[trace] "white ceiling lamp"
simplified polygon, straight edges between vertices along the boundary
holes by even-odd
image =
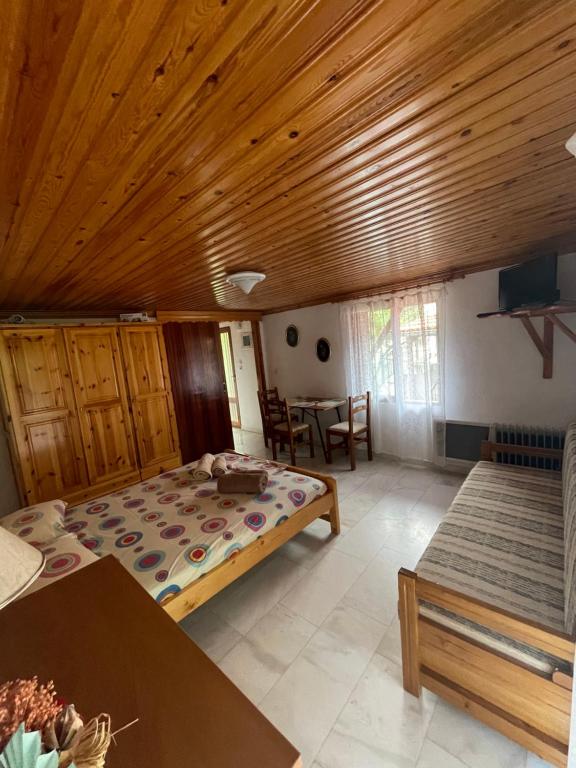
[[[255,285],[261,282],[266,278],[266,274],[249,271],[245,271],[232,274],[226,276],[226,282],[240,289],[247,295],[251,292]]]
[[[572,154],[576,156],[576,134],[574,134],[566,143],[566,149]]]

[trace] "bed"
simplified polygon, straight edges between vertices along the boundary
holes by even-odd
[[[317,518],[326,519],[335,535],[340,531],[336,483],[332,477],[259,458],[228,451],[223,454],[229,469],[265,469],[269,475],[267,489],[259,496],[218,494],[215,479],[205,482],[194,481],[195,462],[99,498],[66,509],[63,522],[64,531],[43,549],[48,560],[40,583],[68,573],[98,557],[113,554],[175,621],[182,619],[291,538]],[[27,527],[19,529],[34,538],[35,532]],[[27,514],[16,520],[26,520]]]

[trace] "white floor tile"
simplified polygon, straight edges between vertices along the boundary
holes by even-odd
[[[347,532],[343,530],[338,536],[332,533],[328,522],[317,519],[293,538],[284,544],[278,551],[282,556],[310,570],[329,552],[336,547],[338,540],[344,537]]]
[[[540,758],[533,754],[528,753],[527,757],[526,768],[554,768],[550,763],[546,762]]]
[[[463,762],[470,768],[524,768],[526,760],[526,751],[520,746],[461,711],[442,701],[439,701],[427,735],[429,739]]]
[[[346,591],[356,580],[365,568],[365,563],[357,558],[336,550],[332,550],[286,594],[282,600],[283,604],[317,626],[323,622],[339,602]]]
[[[466,764],[461,761],[434,743],[426,739],[415,768],[467,768]]]
[[[344,604],[358,609],[387,626],[391,623],[397,612],[397,573],[400,567],[407,566],[406,557],[392,550],[381,550],[378,556],[368,565],[366,569],[346,593],[343,599]]]
[[[246,634],[266,613],[280,601],[283,597],[308,571],[303,566],[281,557],[275,557],[266,561],[262,568],[255,572],[249,573],[247,578],[237,587],[233,585],[222,593],[213,610],[220,617],[242,634]]]
[[[325,670],[334,679],[349,685],[351,691],[368,664],[386,630],[385,626],[359,611],[349,606],[339,605],[331,613],[303,650],[302,655],[317,666]]]
[[[338,715],[368,664],[385,630],[382,625],[352,608],[338,605],[331,613],[321,627],[313,636],[294,663],[262,702],[261,709],[303,753],[304,766],[307,766],[328,734]],[[306,699],[299,710],[299,702],[302,698]],[[309,694],[309,686],[313,686],[313,693]],[[311,701],[307,700],[309,695],[313,695]]]
[[[378,653],[385,658],[401,666],[402,662],[402,655],[400,631],[400,624],[397,615],[387,629],[377,649]]]
[[[401,682],[401,668],[376,653],[315,759],[322,768],[412,768],[419,754],[436,702],[435,697],[427,692],[419,699],[404,692]]]
[[[411,510],[424,495],[425,491],[420,489],[394,488],[384,493],[380,500],[370,511],[372,517],[378,517],[384,519],[405,519]]]
[[[181,621],[180,626],[188,635],[214,662],[218,663],[242,637],[240,633],[225,621],[214,613],[205,605]]]
[[[317,628],[281,605],[277,605],[256,624],[244,638],[240,640],[222,660],[219,666],[232,681],[256,704],[266,695],[306,644]]]
[[[258,707],[302,754],[304,766],[308,766],[328,734],[340,711],[349,696],[350,688],[346,683],[334,679],[331,675],[308,658],[300,655],[262,701]]]

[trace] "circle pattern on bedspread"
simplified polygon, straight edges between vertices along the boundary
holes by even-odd
[[[161,488],[160,484],[156,483],[149,483],[145,485],[144,485],[142,489],[144,493],[145,492],[148,493],[157,491]]]
[[[142,518],[145,522],[151,522],[149,523],[155,522],[159,520],[163,517],[163,513],[155,511],[156,512],[150,512],[144,515]]]
[[[268,492],[265,492],[261,494],[257,496],[256,496],[254,500],[259,503],[269,503],[275,499],[277,497],[273,494]]]
[[[172,584],[167,586],[160,592],[156,598],[156,601],[159,603],[167,597],[173,594],[176,594],[182,590],[177,584]]]
[[[234,536],[233,532],[231,531],[225,531],[223,534],[223,539],[227,541],[231,540]]]
[[[280,525],[286,521],[287,519],[288,521],[288,516],[286,515],[282,515],[277,521],[275,525],[276,527]]]
[[[235,543],[228,547],[228,548],[225,553],[225,557],[226,559],[230,559],[237,555],[240,551],[241,551],[242,547],[239,543]]]
[[[21,528],[18,534],[19,537],[24,538],[33,532],[34,528],[32,527],[24,527],[26,528]]]
[[[209,546],[201,544],[199,545],[195,545],[189,548],[185,553],[184,557],[192,566],[199,567],[205,561],[209,553]]]
[[[89,549],[89,550],[94,551],[98,550],[101,546],[103,542],[103,538],[96,536],[91,536],[93,537],[86,538],[82,540],[82,545]]]
[[[224,518],[212,518],[205,521],[201,526],[201,530],[206,533],[216,533],[222,530],[226,527],[228,521]]]
[[[73,522],[69,523],[64,526],[66,531],[70,533],[77,533],[83,530],[88,525],[87,521],[83,520]]]
[[[39,520],[43,516],[41,512],[33,512],[29,510],[24,514],[18,517],[11,525],[11,527],[15,528],[26,525]]]
[[[140,572],[148,571],[158,567],[165,559],[165,553],[159,550],[152,550],[154,551],[149,551],[140,556],[134,563],[134,569]]]
[[[133,509],[137,508],[141,506],[145,503],[144,499],[141,499],[137,498],[135,499],[131,499],[125,502],[123,506],[128,509]]]
[[[98,514],[108,509],[110,505],[104,502],[101,502],[90,506],[86,510],[86,514]]]
[[[41,576],[50,578],[62,576],[67,574],[74,570],[81,562],[81,557],[76,553],[67,553],[63,554],[58,554],[52,557],[47,560]]]
[[[231,498],[225,498],[218,502],[217,507],[220,509],[230,509],[238,505],[238,500]]]
[[[188,516],[192,515],[196,513],[200,510],[200,506],[195,504],[191,504],[186,506],[179,509],[177,514],[181,516]]]
[[[161,538],[166,539],[172,539],[180,537],[184,533],[186,529],[183,525],[172,525],[162,530],[160,534]]]
[[[213,495],[214,491],[213,489],[199,489],[195,494],[196,497],[203,498],[209,497]]]
[[[302,505],[306,499],[306,492],[302,490],[298,489],[294,489],[288,492],[288,497],[297,508]]]
[[[164,569],[162,569],[157,572],[155,576],[156,581],[160,582],[164,582],[167,578],[169,574],[168,570]]]
[[[260,530],[264,525],[266,521],[266,516],[260,512],[250,513],[244,517],[244,522],[247,527],[254,531]]]
[[[139,531],[135,531],[126,533],[118,538],[115,543],[118,548],[124,548],[132,546],[141,540],[143,536],[143,533]]]
[[[161,496],[157,499],[158,503],[163,504],[172,504],[180,498],[180,494],[176,493],[169,493]]]
[[[99,530],[108,530],[120,527],[125,520],[125,517],[121,516],[112,517],[107,519],[99,525]]]

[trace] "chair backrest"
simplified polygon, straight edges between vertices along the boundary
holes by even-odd
[[[572,422],[566,430],[562,469],[563,485],[564,546],[565,564],[565,630],[571,635],[576,634],[576,422]]]
[[[370,425],[370,391],[359,395],[348,397],[348,420],[351,425],[353,423],[355,414],[363,412],[366,412],[365,422]]]
[[[288,424],[288,431],[292,432],[292,416],[290,408],[288,404],[288,400],[286,398],[278,402],[281,404],[281,413],[283,417],[283,421]]]

